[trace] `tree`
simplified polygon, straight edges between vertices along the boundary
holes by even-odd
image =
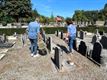
[[[104,14],[106,21],[107,19],[107,2],[104,7]]]
[[[5,3],[3,7],[2,6],[2,10],[4,14],[4,16],[11,17],[17,22],[19,22],[19,18],[29,18],[27,17],[31,16],[31,10],[32,12],[31,5],[31,1],[29,0],[4,0]]]
[[[36,9],[36,7],[33,11],[32,9],[32,17],[39,17],[40,16]]]

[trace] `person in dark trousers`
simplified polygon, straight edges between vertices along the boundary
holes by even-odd
[[[73,49],[73,43],[76,38],[76,25],[74,25],[72,19],[70,18],[66,20],[67,26],[68,24],[67,29],[67,33],[66,37],[68,37],[66,39],[68,40],[69,52],[70,53],[72,53]]]
[[[38,38],[40,38],[40,29],[39,18],[36,18],[36,20],[32,22],[30,22],[27,29],[28,35],[29,41],[30,39],[31,47],[30,45],[31,55],[33,57],[38,57],[39,55],[37,52],[37,46],[38,48],[37,41],[38,43]]]

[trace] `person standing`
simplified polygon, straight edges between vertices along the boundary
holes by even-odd
[[[67,36],[69,49],[69,52],[72,53],[73,49],[73,45],[74,41],[76,38],[76,25],[74,25],[72,19],[70,18],[66,20],[67,26],[68,24],[67,29]]]
[[[27,29],[28,33],[28,37],[30,41],[31,45],[30,48],[31,52],[31,56],[34,57],[36,57],[40,55],[37,53],[37,49],[38,45],[37,44],[38,38],[40,38],[40,29],[39,18],[36,18],[36,20],[32,22],[30,22]]]

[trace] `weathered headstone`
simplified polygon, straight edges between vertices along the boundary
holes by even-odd
[[[52,37],[48,37],[46,44],[47,44],[47,47],[51,53],[52,49]]]
[[[99,35],[99,30],[97,28],[95,31],[96,36],[97,35]]]
[[[81,41],[79,47],[78,52],[85,56],[86,56],[87,48],[87,47],[84,41]]]
[[[94,44],[97,40],[97,36],[95,34],[92,38],[92,39],[91,43]]]
[[[44,42],[46,43],[46,34],[44,30],[42,28],[41,33],[42,37]]]
[[[7,35],[3,34],[3,42],[6,43],[4,42],[8,41],[6,36]]]
[[[56,47],[55,48],[55,53],[54,57],[55,65],[59,68],[57,69],[61,69],[62,65],[62,53],[60,48]]]
[[[77,40],[75,40],[77,39],[73,40],[73,49],[77,51]]]
[[[7,54],[0,54],[0,61],[5,55]]]
[[[1,35],[0,38],[0,43],[3,43],[3,39]]]
[[[99,31],[99,34],[102,35],[104,34],[104,31]]]
[[[44,30],[43,35],[43,40],[46,44],[46,34]]]
[[[17,33],[15,31],[13,35],[15,37],[17,37]]]
[[[101,57],[102,47],[101,43],[97,42],[95,42],[93,47],[92,54],[91,58],[96,61],[96,62],[101,63]]]
[[[101,40],[100,41],[104,49],[107,49],[107,37],[106,36],[102,36]]]
[[[13,46],[15,44],[11,43],[0,43],[0,48],[9,48]]]
[[[76,37],[80,38],[80,31],[77,31],[76,33]]]
[[[80,39],[84,39],[85,34],[84,33],[81,29],[80,34]]]
[[[6,35],[2,35],[4,36],[0,36],[0,48],[9,48],[13,46],[13,44],[11,43],[6,42],[7,40]]]
[[[59,34],[59,30],[58,29],[56,35],[58,38]]]
[[[26,40],[26,34],[24,33],[25,34],[21,34],[21,38],[22,46],[25,46]]]
[[[107,27],[107,20],[105,20],[104,26]]]
[[[63,31],[61,31],[61,39],[63,39]]]

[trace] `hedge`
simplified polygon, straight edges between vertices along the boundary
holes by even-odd
[[[98,32],[103,31],[107,33],[107,27],[77,27],[77,30],[80,31],[81,30],[90,32],[94,33],[97,28],[98,30],[100,31]],[[55,31],[59,30],[60,31],[67,32],[67,28],[65,27],[45,27],[43,28],[47,34],[54,34],[55,32]]]
[[[77,28],[78,32],[79,31],[81,30],[90,32],[94,33],[97,28],[99,31],[100,32],[105,31],[103,32],[107,33],[107,27],[80,27],[82,28]]]
[[[7,35],[11,35],[14,34],[15,31],[17,34],[21,34],[26,32],[26,28],[1,28],[0,31],[0,35],[4,34],[3,33]],[[67,32],[67,28],[65,27],[43,27],[44,31],[45,29],[46,34],[54,34],[55,32],[55,31],[59,30],[60,31]],[[95,29],[98,29],[99,31],[103,31],[107,33],[107,27],[80,27],[82,28],[77,28],[78,32],[80,30],[91,32],[95,32]]]
[[[0,35],[4,34],[9,35],[13,35],[15,31],[18,35],[19,34],[25,33],[26,29],[27,28],[1,28],[0,31]]]
[[[67,28],[65,27],[43,27],[44,31],[48,34],[53,34],[56,33],[54,32],[58,30],[61,31],[66,32],[67,30]]]

